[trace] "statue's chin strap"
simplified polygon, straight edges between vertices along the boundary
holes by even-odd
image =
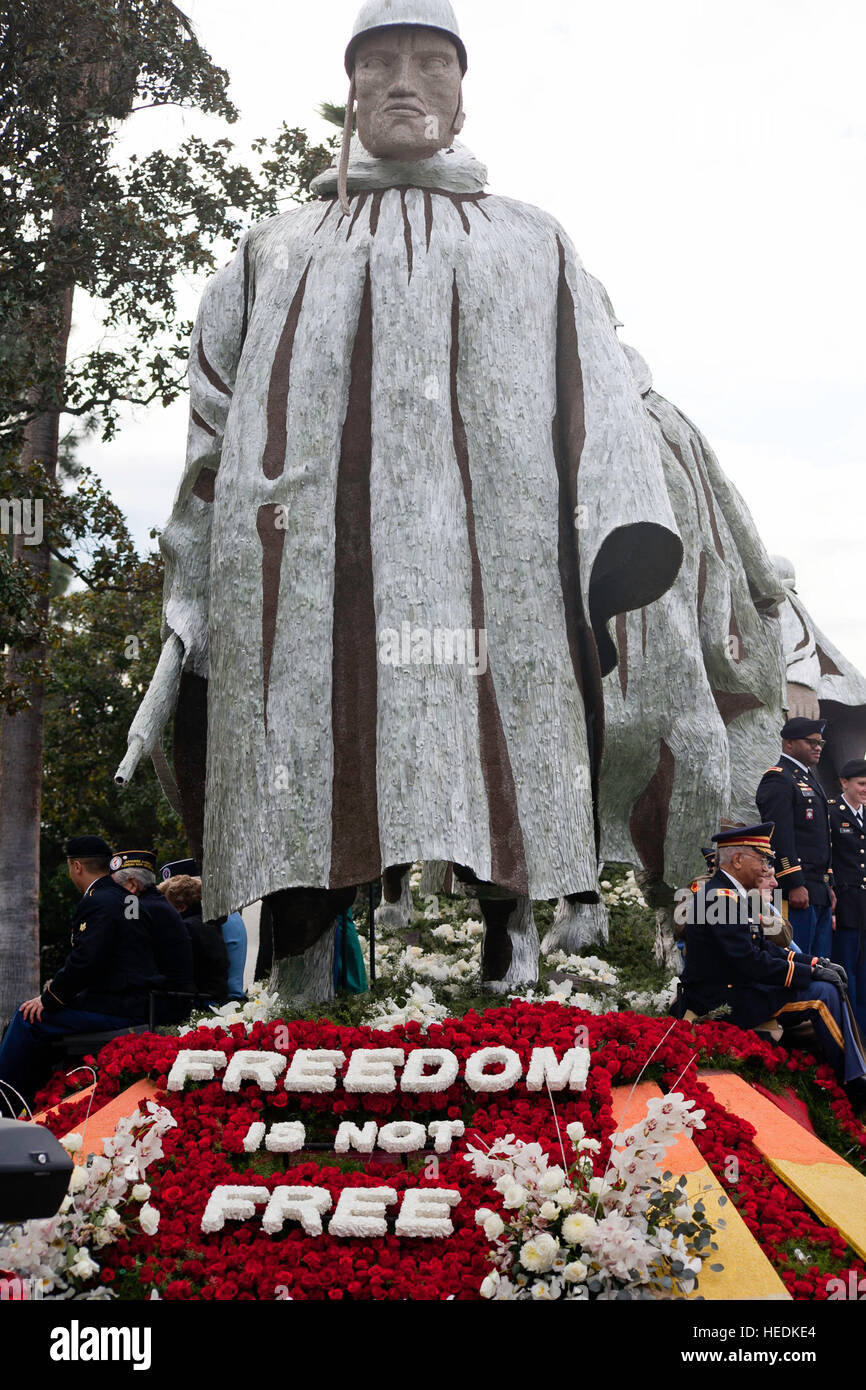
[[[338,197],[342,213],[348,216],[350,212],[347,183],[349,158],[354,119],[356,94],[354,74],[351,79],[347,101],[338,173]],[[457,107],[451,129],[452,139],[461,131],[464,122],[462,82],[461,82]]]
[[[351,78],[346,108],[338,176],[338,196],[342,212],[348,216],[350,211],[347,188],[348,167],[354,117],[355,99],[355,79],[353,74]]]

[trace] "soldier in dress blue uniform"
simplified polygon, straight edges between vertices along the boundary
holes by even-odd
[[[866,760],[858,759],[845,763],[840,773],[841,795],[830,799],[829,808],[836,903],[835,925],[831,955],[847,972],[850,998],[859,1027],[866,1033],[866,805]]]
[[[686,905],[685,966],[672,1012],[679,1018],[691,1011],[696,1017],[728,1004],[734,1025],[744,1028],[757,1028],[778,1037],[778,1029],[810,1020],[825,1055],[858,1108],[866,1103],[866,1057],[849,1009],[844,1004],[845,973],[828,961],[765,940],[761,924],[762,899],[760,889],[766,875],[765,866],[773,861],[772,822],[728,829],[712,837],[718,848],[718,870],[698,888]]]
[[[827,797],[814,771],[822,755],[824,722],[797,717],[788,721],[781,731],[782,755],[778,763],[765,772],[754,796],[764,820],[774,822],[775,874],[788,907],[788,918],[794,937],[806,954],[830,957],[832,945],[832,916],[835,905],[832,874],[829,811]]]
[[[130,893],[112,878],[110,866],[116,857],[101,837],[85,835],[68,839],[65,848],[70,879],[82,895],[71,921],[71,950],[62,968],[38,995],[22,1004],[10,1023],[0,1049],[0,1080],[9,1084],[28,1102],[51,1075],[51,1043],[65,1034],[127,1028],[148,1019],[149,990],[160,979],[153,946],[146,923],[129,911]]]
[[[135,909],[149,932],[162,991],[168,991],[173,997],[162,996],[157,1001],[156,1020],[160,1023],[177,1023],[188,1017],[194,1002],[195,989],[192,942],[186,923],[174,907],[156,888],[156,857],[150,850],[129,850],[114,855],[110,861],[112,876],[133,898]]]

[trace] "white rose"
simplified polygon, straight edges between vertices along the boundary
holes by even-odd
[[[73,1169],[70,1180],[68,1191],[73,1194],[77,1194],[86,1188],[88,1180],[87,1170],[82,1165],[76,1165]]]
[[[83,1141],[81,1133],[71,1133],[61,1138],[60,1143],[68,1153],[72,1154],[80,1150]]]
[[[577,1147],[578,1153],[598,1153],[601,1149],[601,1142],[596,1139],[584,1137],[578,1141]]]
[[[581,1283],[585,1281],[588,1272],[588,1268],[582,1261],[578,1260],[567,1264],[563,1272],[564,1277],[568,1282],[575,1283]]]
[[[545,1201],[540,1208],[539,1214],[544,1220],[551,1221],[555,1219],[559,1214],[560,1209],[553,1201]]]
[[[553,1166],[544,1171],[539,1182],[539,1186],[542,1191],[547,1194],[555,1193],[563,1183],[566,1175],[564,1171],[561,1167]]]
[[[577,1121],[570,1123],[567,1127],[566,1132],[573,1144],[578,1144],[576,1143],[585,1136],[585,1129],[582,1123]]]
[[[593,1177],[588,1184],[588,1191],[593,1196],[599,1197],[604,1195],[610,1190],[609,1186],[602,1177]]]
[[[543,1273],[552,1268],[555,1259],[559,1251],[559,1245],[555,1238],[548,1233],[540,1233],[530,1240],[524,1243],[521,1249],[519,1259],[524,1268],[533,1273]]]
[[[513,1184],[505,1190],[503,1198],[503,1203],[506,1208],[519,1208],[526,1202],[528,1194],[524,1188],[518,1184]]]
[[[77,1250],[76,1257],[69,1267],[69,1272],[73,1277],[83,1280],[89,1279],[93,1274],[98,1273],[99,1267],[97,1263],[91,1259],[87,1246]]]
[[[475,1211],[475,1224],[480,1226],[484,1224],[490,1216],[494,1214],[491,1210],[485,1207],[483,1207]]]
[[[554,1195],[556,1203],[563,1209],[569,1209],[574,1203],[576,1199],[576,1194],[570,1187],[561,1187]]]
[[[101,1223],[104,1229],[111,1229],[121,1225],[121,1219],[116,1209],[108,1207],[103,1214]]]
[[[690,1222],[692,1215],[691,1208],[687,1202],[684,1202],[675,1208],[673,1214],[678,1222]]]
[[[480,1287],[480,1294],[482,1298],[489,1299],[495,1298],[499,1281],[499,1275],[495,1272],[485,1278]]]
[[[497,1213],[491,1213],[483,1223],[484,1233],[488,1240],[495,1240],[502,1234],[505,1229],[505,1224]]]
[[[595,1227],[595,1221],[589,1216],[583,1213],[573,1213],[564,1220],[562,1228],[562,1237],[567,1243],[572,1245],[581,1244]]]
[[[140,1202],[146,1202],[151,1193],[150,1185],[146,1183],[139,1183],[132,1187],[130,1196],[132,1200]]]
[[[141,1227],[145,1234],[150,1235],[154,1235],[158,1228],[160,1215],[158,1210],[146,1202],[141,1208],[139,1214],[139,1219]]]

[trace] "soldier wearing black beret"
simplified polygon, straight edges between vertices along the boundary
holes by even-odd
[[[848,975],[850,999],[860,1028],[866,1033],[866,806],[866,760],[859,759],[847,762],[840,771],[841,795],[829,799],[829,808],[836,908],[832,958],[844,967]]]
[[[786,722],[782,730],[782,757],[762,777],[755,798],[763,819],[774,822],[775,875],[788,907],[788,919],[795,939],[807,954],[829,957],[832,949],[832,916],[835,905],[832,870],[828,799],[814,771],[822,755],[824,722],[797,717]]]

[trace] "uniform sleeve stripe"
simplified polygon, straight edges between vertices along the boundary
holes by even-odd
[[[775,876],[778,878],[794,873],[802,872],[801,866],[799,864],[790,868],[777,871]]]

